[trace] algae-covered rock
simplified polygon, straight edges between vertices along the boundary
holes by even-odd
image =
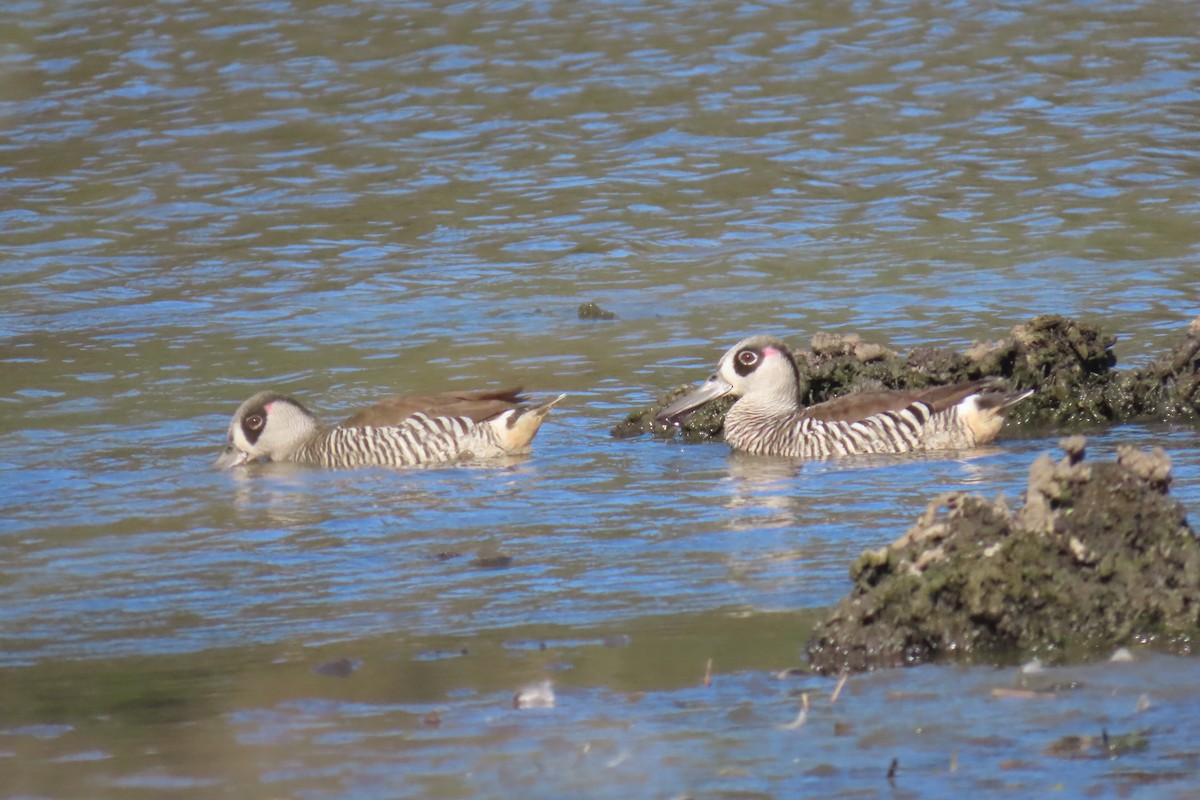
[[[1122,399],[1127,395],[1136,404],[1141,415],[1167,420],[1194,420],[1200,413],[1200,317],[1190,324],[1182,341],[1148,367],[1134,371],[1127,381],[1114,388],[1114,396],[1119,392]]]
[[[1036,389],[1036,393],[1007,412],[1008,425],[1072,426],[1106,424],[1142,419],[1194,420],[1200,417],[1200,319],[1192,323],[1180,344],[1145,369],[1115,370],[1114,337],[1096,326],[1055,315],[1042,315],[1014,328],[1009,337],[994,343],[977,343],[963,352],[944,348],[918,347],[904,355],[854,335],[842,336],[818,332],[813,338],[809,350],[793,348],[800,373],[799,393],[802,404],[809,405],[857,391],[885,389],[913,389],[990,377],[1003,379],[1012,390]],[[654,422],[656,414],[687,389],[680,386],[660,399],[657,404],[634,412],[612,429],[612,435],[623,438],[648,433],[663,437],[675,436],[676,428]],[[701,441],[718,437],[731,399],[723,398],[690,418],[679,428],[685,441]]]
[[[577,315],[580,320],[611,320],[616,319],[617,315],[613,312],[603,308],[598,304],[594,302],[586,302],[580,304],[577,310]]]
[[[663,424],[656,420],[657,414],[671,403],[696,388],[689,383],[675,388],[663,396],[657,405],[641,409],[628,415],[624,421],[612,429],[611,434],[618,438],[629,438],[646,432],[662,437],[672,437],[678,430],[683,441],[690,443],[708,441],[721,436],[725,415],[737,398],[729,396],[719,398],[704,405],[690,415],[678,427]]]
[[[1044,454],[1032,464],[1024,506],[1015,514],[1004,502],[962,493],[945,494],[933,502],[915,526],[890,546],[862,554],[850,568],[855,587],[816,628],[807,648],[812,667],[821,672],[857,671],[886,666],[910,665],[948,657],[967,661],[1004,659],[1038,653],[1043,659],[1103,650],[1130,643],[1154,644],[1175,652],[1189,652],[1200,633],[1200,543],[1188,525],[1183,507],[1169,496],[1170,460],[1160,448],[1147,452],[1121,447],[1116,462],[1086,462],[1082,436],[1063,440],[1067,456],[1057,461]]]

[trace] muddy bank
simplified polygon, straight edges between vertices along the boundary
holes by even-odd
[[[808,350],[794,348],[800,373],[800,401],[806,406],[852,392],[885,388],[912,389],[989,377],[1004,379],[1014,390],[1035,389],[1037,393],[1011,410],[1008,425],[1068,426],[1106,424],[1137,420],[1195,420],[1200,418],[1200,318],[1190,324],[1177,345],[1146,368],[1118,370],[1112,348],[1116,338],[1097,326],[1054,315],[1043,315],[1013,329],[1009,337],[995,343],[978,343],[963,352],[942,348],[918,347],[904,355],[854,335],[845,336],[817,333]],[[613,436],[624,438],[649,433],[670,438],[676,429],[654,423],[656,414],[691,388],[690,384],[670,391],[655,405],[634,412],[612,429]],[[703,441],[720,435],[725,412],[735,400],[721,397],[688,419],[680,430],[685,441]]]
[[[1190,652],[1200,636],[1200,543],[1187,523],[1184,508],[1169,496],[1171,461],[1161,450],[1120,449],[1117,462],[1089,462],[1084,459],[1084,439],[1078,436],[1063,440],[1066,456],[1057,461],[1044,454],[1033,463],[1023,507],[1013,512],[1003,500],[956,492],[937,498],[913,528],[892,545],[862,554],[851,567],[854,589],[817,625],[806,649],[812,668],[827,673],[916,664],[941,659],[989,661],[1039,656],[1046,660],[1110,651],[1118,645],[1149,644],[1175,652]]]

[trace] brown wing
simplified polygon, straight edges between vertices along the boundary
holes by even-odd
[[[520,387],[498,391],[450,392],[427,395],[411,395],[388,398],[362,410],[340,423],[340,427],[384,427],[396,425],[416,413],[421,412],[431,416],[467,417],[479,423],[526,402]]]
[[[955,405],[966,397],[991,383],[990,378],[970,382],[934,387],[914,391],[892,390],[856,393],[840,397],[807,407],[801,415],[824,421],[839,421],[852,422],[886,411],[898,411],[917,401],[927,403],[935,413]]]

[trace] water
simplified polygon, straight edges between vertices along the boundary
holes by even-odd
[[[1137,795],[1189,791],[1197,779],[1195,666],[1138,652],[1136,662],[1050,671],[1084,688],[1030,700],[995,695],[1017,679],[1011,669],[938,667],[857,677],[831,706],[832,680],[775,676],[795,663],[815,614],[844,593],[851,559],[900,535],[936,493],[957,488],[1018,497],[1031,459],[1054,446],[1058,432],[1011,430],[996,447],[956,458],[803,465],[730,457],[726,448],[611,440],[607,428],[666,388],[704,377],[726,347],[748,333],[857,332],[895,348],[999,338],[1038,312],[1066,313],[1117,333],[1119,361],[1136,366],[1163,351],[1199,311],[1195,9],[1191,3],[747,4],[743,3],[63,3],[10,4],[0,34],[0,403],[0,795],[15,797],[767,796],[882,792]],[[503,467],[333,473],[271,467],[235,476],[208,471],[236,404],[261,387],[291,391],[332,419],[390,392],[515,385],[541,395],[568,392],[527,459]],[[1093,433],[1091,453],[1104,458],[1121,442],[1165,446],[1176,462],[1176,496],[1200,508],[1196,430],[1130,426]],[[1148,749],[1113,760],[1048,755],[1057,737],[1148,730]],[[549,679],[558,698],[554,709],[513,709],[513,694]],[[617,312],[614,321],[579,321],[584,300]],[[787,731],[803,692],[811,696],[807,724]]]

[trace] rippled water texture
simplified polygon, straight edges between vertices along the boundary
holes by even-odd
[[[957,488],[1019,496],[1028,465],[1060,432],[1012,430],[993,448],[955,458],[801,465],[730,457],[725,447],[612,441],[607,428],[664,389],[705,376],[724,349],[748,332],[778,332],[803,345],[814,331],[855,332],[897,348],[998,338],[1039,312],[1066,313],[1112,330],[1124,365],[1152,359],[1200,311],[1197,9],[1195,3],[543,3],[29,2],[8,4],[0,30],[0,442],[0,795],[45,797],[596,797],[855,796],[897,789],[935,798],[982,790],[1010,796],[1144,796],[1193,791],[1200,774],[1194,664],[1135,652],[1136,663],[1051,670],[1055,695],[1011,696],[1011,669],[924,668],[853,679],[833,705],[834,681],[774,674],[795,663],[815,611],[840,597],[853,556],[897,537],[936,493]],[[233,475],[209,472],[232,410],[259,387],[291,391],[332,419],[387,393],[519,384],[538,395],[568,392],[528,459],[505,467],[332,473],[267,466]],[[1165,446],[1176,462],[1176,496],[1200,509],[1200,460],[1195,429],[1129,427],[1090,433],[1097,458],[1124,442]],[[1144,731],[1149,747],[1114,759],[1047,750],[1060,736]],[[556,707],[513,709],[514,693],[550,680]],[[580,321],[582,301],[598,301],[616,320]],[[793,723],[806,692],[812,705],[804,726]]]

